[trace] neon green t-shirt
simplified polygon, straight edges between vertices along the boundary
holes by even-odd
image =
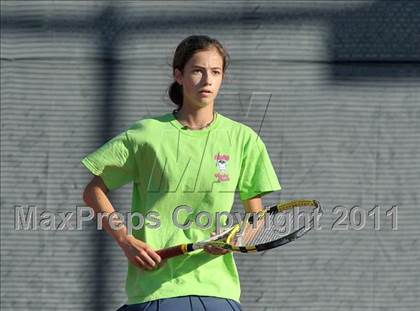
[[[174,245],[199,241],[209,237],[215,229],[216,212],[229,212],[233,204],[235,190],[239,191],[241,201],[247,199],[281,189],[279,182],[264,144],[255,131],[243,124],[232,120],[218,113],[209,127],[201,130],[191,130],[183,126],[172,113],[160,116],[142,119],[136,122],[127,130],[110,140],[98,149],[84,158],[82,162],[93,174],[101,177],[109,190],[116,189],[132,181],[133,187],[131,213],[137,212],[145,215],[153,211],[155,220],[153,226],[144,226],[132,232],[133,236],[147,243],[156,250]],[[221,256],[211,255],[203,251],[197,251],[192,253],[167,260],[163,267],[154,271],[144,271],[129,263],[126,281],[127,305],[165,298],[190,295],[199,295],[229,298],[239,302],[240,294],[239,277],[232,253]],[[196,222],[196,215],[201,212],[206,212],[213,217],[200,219],[200,226]],[[188,205],[192,210],[180,209],[174,214],[175,209],[181,205]],[[207,229],[203,229],[207,219],[210,221]],[[191,225],[183,229],[178,224]]]

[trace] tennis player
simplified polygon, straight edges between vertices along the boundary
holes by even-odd
[[[171,112],[159,116],[143,118],[84,158],[81,162],[95,175],[85,189],[83,197],[87,205],[103,216],[103,227],[115,240],[128,259],[128,271],[126,281],[127,302],[119,310],[141,311],[205,310],[209,311],[240,310],[240,283],[232,252],[214,247],[162,261],[156,250],[183,243],[193,242],[206,239],[215,231],[215,217],[202,217],[230,211],[234,201],[234,196],[236,189],[247,212],[259,211],[263,207],[261,196],[281,188],[264,143],[254,130],[215,111],[215,101],[225,76],[229,61],[228,53],[218,40],[205,36],[189,36],[177,46],[173,60],[173,82],[169,88],[169,98],[178,107]],[[125,224],[113,217],[115,210],[107,196],[109,192],[128,183],[133,184],[131,213],[137,212],[143,214],[154,212],[153,226],[144,224],[129,232]],[[188,208],[177,210],[180,205]]]

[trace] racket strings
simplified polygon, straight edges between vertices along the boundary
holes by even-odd
[[[247,223],[243,224],[244,227],[238,232],[232,241],[232,244],[236,246],[253,246],[267,243],[278,240],[302,228],[302,226],[309,228],[313,225],[313,218],[312,213],[314,209],[312,206],[307,207],[299,208],[305,212],[301,212],[300,216],[297,216],[298,209],[294,208],[282,212],[272,213],[266,213],[264,217],[257,220],[253,223]]]

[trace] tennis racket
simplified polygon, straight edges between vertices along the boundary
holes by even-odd
[[[215,246],[237,252],[247,253],[263,251],[281,246],[298,239],[312,229],[318,216],[322,215],[322,211],[319,202],[312,200],[295,200],[284,203],[281,203],[265,208],[260,212],[256,213],[225,231],[206,240],[195,243],[182,244],[156,251],[162,259],[166,259],[185,254],[203,248],[207,245]]]

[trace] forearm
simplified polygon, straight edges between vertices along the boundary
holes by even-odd
[[[107,195],[104,190],[97,186],[93,185],[88,185],[85,191],[83,196],[85,203],[93,209],[96,217],[99,217],[99,221],[102,225],[102,228],[115,239],[117,243],[121,243],[127,238],[128,232],[124,222],[116,217],[115,210],[110,201]]]
[[[245,212],[250,213],[255,213],[261,211],[263,208],[262,198],[259,196],[257,196],[248,200],[242,201],[242,202],[244,206]]]

